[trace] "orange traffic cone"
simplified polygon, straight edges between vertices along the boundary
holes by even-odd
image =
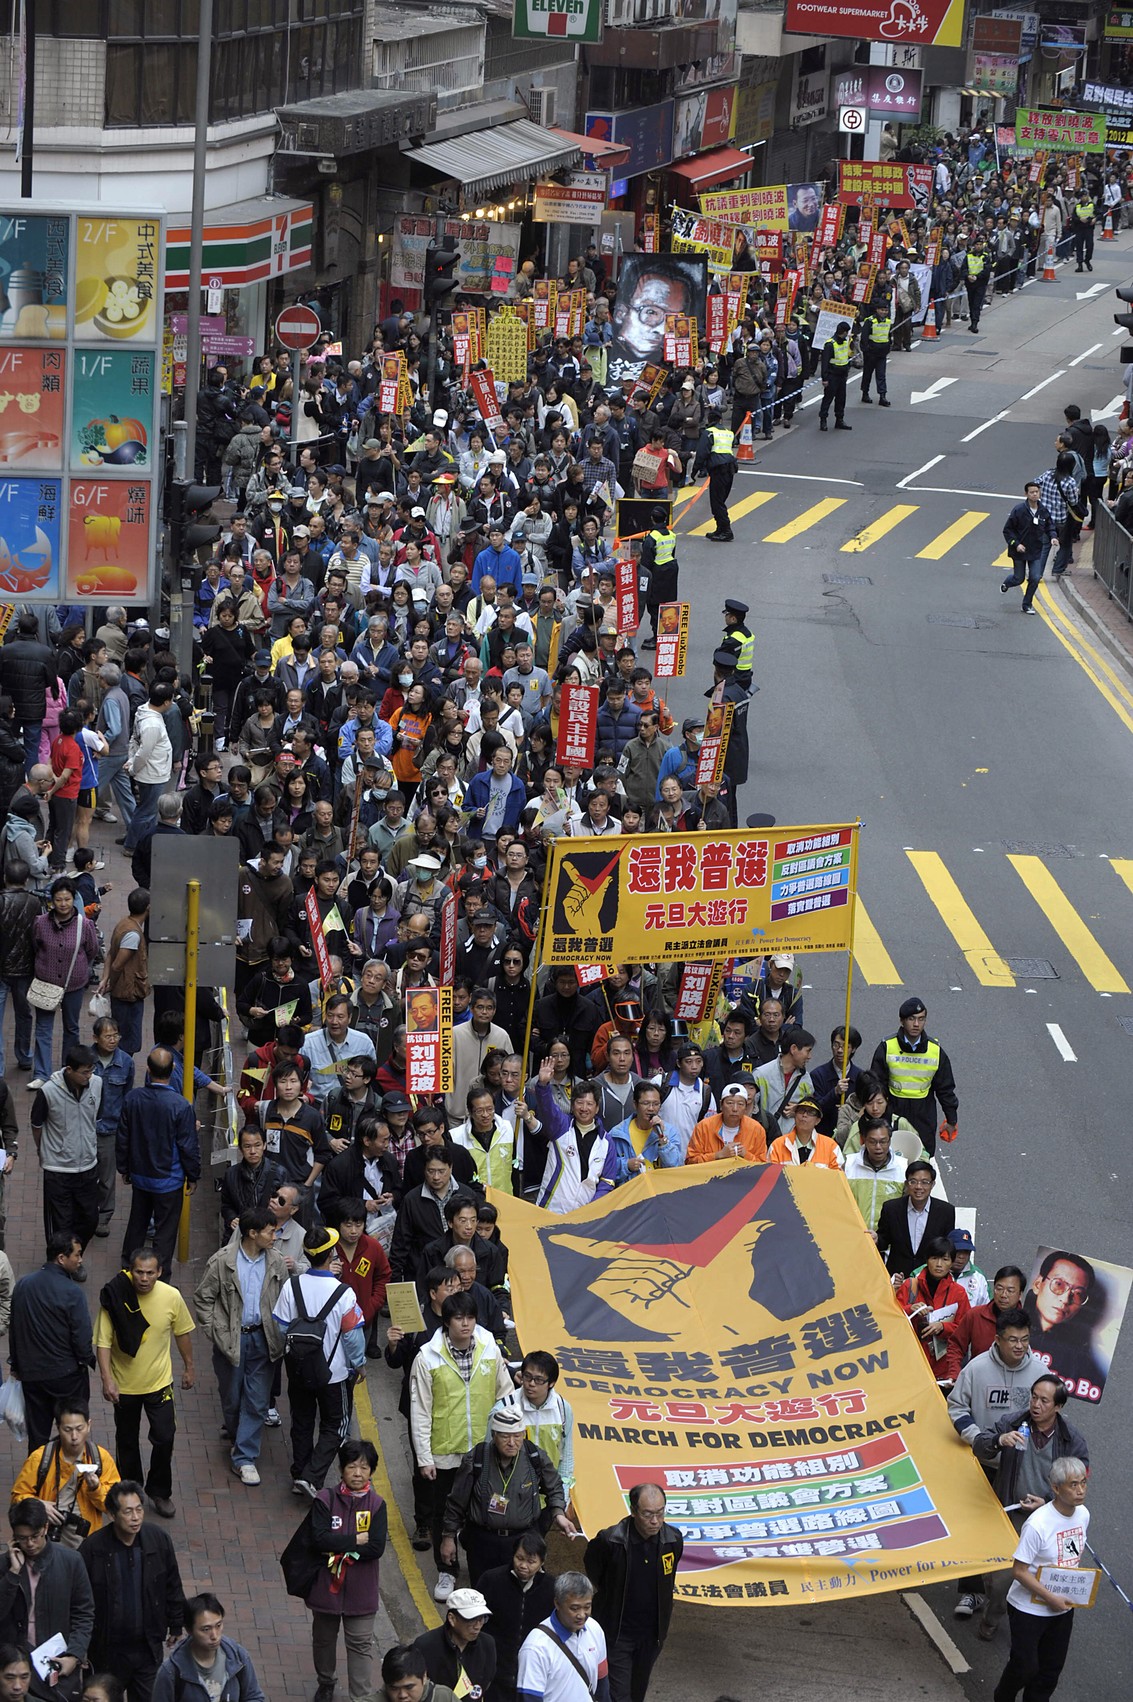
[[[930,300],[927,311],[922,332],[922,340],[936,340],[939,334],[935,322],[935,302]]]
[[[1112,212],[1106,214],[1101,239],[1102,241],[1111,241],[1116,240],[1113,225]]]
[[[1054,242],[1053,237],[1048,235],[1043,260],[1042,282],[1056,282],[1054,259]]]
[[[754,462],[753,436],[751,416],[750,411],[745,417],[739,434],[736,455],[737,462]]]

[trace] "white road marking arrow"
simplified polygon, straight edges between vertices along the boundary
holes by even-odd
[[[1123,394],[1117,394],[1104,409],[1094,410],[1091,417],[1096,421],[1103,421],[1109,418],[1118,416],[1124,403],[1125,399]]]
[[[909,402],[914,405],[928,399],[932,399],[944,389],[958,381],[955,377],[944,377],[934,381],[928,389],[921,391],[912,391]]]
[[[1083,291],[1076,292],[1076,299],[1079,300],[1087,299],[1105,291],[1109,286],[1102,282],[1100,282]]]

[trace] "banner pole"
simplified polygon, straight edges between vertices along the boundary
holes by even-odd
[[[527,1081],[536,989],[537,970],[541,966],[548,912],[548,895],[552,866],[554,859],[554,846],[552,845],[545,869],[540,900],[540,923],[531,961],[530,988],[523,1050],[521,1079],[518,1098],[523,1098]]]
[[[861,825],[860,820],[853,826],[853,837],[851,843],[851,904],[849,942],[847,950],[847,966],[843,1050],[843,1078],[848,1084],[849,1052],[849,1038],[851,1018],[857,895],[859,834]],[[845,1103],[849,1085],[841,1094],[840,1103]]]

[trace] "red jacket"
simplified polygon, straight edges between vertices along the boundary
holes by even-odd
[[[955,1305],[956,1312],[943,1322],[943,1334],[926,1339],[922,1345],[936,1380],[954,1380],[959,1374],[963,1357],[961,1343],[957,1338],[957,1329],[966,1323],[970,1309],[966,1291],[950,1276],[945,1276],[937,1286],[934,1296],[930,1294],[927,1284],[927,1267],[915,1278],[908,1278],[897,1294],[898,1301],[907,1314],[922,1304],[933,1310]],[[944,1356],[938,1359],[931,1349],[934,1341],[943,1341],[946,1348]]]
[[[364,1324],[368,1326],[384,1303],[387,1283],[391,1278],[391,1269],[385,1252],[377,1241],[363,1232],[356,1246],[353,1262],[348,1262],[345,1248],[340,1242],[341,1277],[353,1290],[363,1315]]]
[[[986,1351],[995,1343],[998,1312],[993,1299],[982,1305],[969,1309],[966,1321],[957,1329],[957,1337],[962,1353],[966,1352],[973,1358]]]

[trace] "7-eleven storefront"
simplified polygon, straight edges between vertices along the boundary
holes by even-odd
[[[313,204],[284,197],[261,197],[206,213],[200,286],[207,293],[207,312],[202,315],[202,336],[207,366],[222,361],[232,369],[250,375],[256,355],[270,349],[271,292],[274,281],[310,267],[312,259]],[[171,215],[166,246],[166,366],[172,358],[175,386],[183,385],[184,319],[188,307],[190,230],[184,215]]]

